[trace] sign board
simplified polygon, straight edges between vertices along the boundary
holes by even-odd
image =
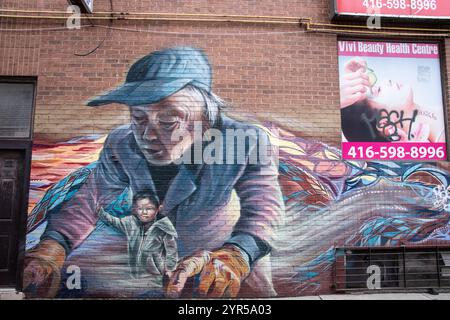
[[[81,12],[86,13],[93,13],[93,6],[94,0],[70,0],[71,3],[80,7]]]
[[[439,43],[347,40],[339,40],[338,46],[341,124],[342,132],[342,151],[344,160],[414,160],[427,161],[446,160],[446,129]]]
[[[374,16],[398,18],[411,20],[422,19],[435,20],[437,19],[450,20],[450,0],[332,0],[333,11],[334,17],[361,17]]]

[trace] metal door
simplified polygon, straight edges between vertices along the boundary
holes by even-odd
[[[0,149],[0,287],[15,287],[19,270],[18,269],[18,254],[19,254],[21,214],[24,178],[24,164],[25,152],[20,150],[18,151],[14,150]]]

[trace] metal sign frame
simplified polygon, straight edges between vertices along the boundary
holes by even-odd
[[[70,2],[74,5],[75,5],[79,6],[82,13],[87,13],[92,14],[93,12],[93,10],[94,0],[70,0]]]

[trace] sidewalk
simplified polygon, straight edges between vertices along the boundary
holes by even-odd
[[[450,300],[450,293],[442,293],[435,295],[430,294],[426,293],[376,293],[372,294],[366,293],[368,294],[340,294],[328,295],[308,296],[288,298],[277,298],[273,300]],[[18,293],[14,290],[4,290],[0,289],[0,300],[20,300],[24,299],[23,293]]]
[[[0,289],[0,300],[20,300],[24,299],[24,297],[23,293],[17,292],[13,289]]]
[[[293,300],[450,300],[450,293],[442,293],[435,295],[430,294],[426,293],[376,293],[372,294],[340,294],[330,295],[308,296],[301,297],[295,298],[290,298]]]

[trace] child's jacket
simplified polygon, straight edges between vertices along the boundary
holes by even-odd
[[[121,231],[127,236],[128,244],[129,263],[133,277],[139,278],[147,276],[162,276],[165,271],[174,271],[177,265],[178,255],[176,237],[177,239],[177,233],[169,218],[165,217],[157,220],[145,231],[144,226],[137,217],[133,215],[122,218],[117,218],[102,209],[99,212],[99,217],[104,221]]]

